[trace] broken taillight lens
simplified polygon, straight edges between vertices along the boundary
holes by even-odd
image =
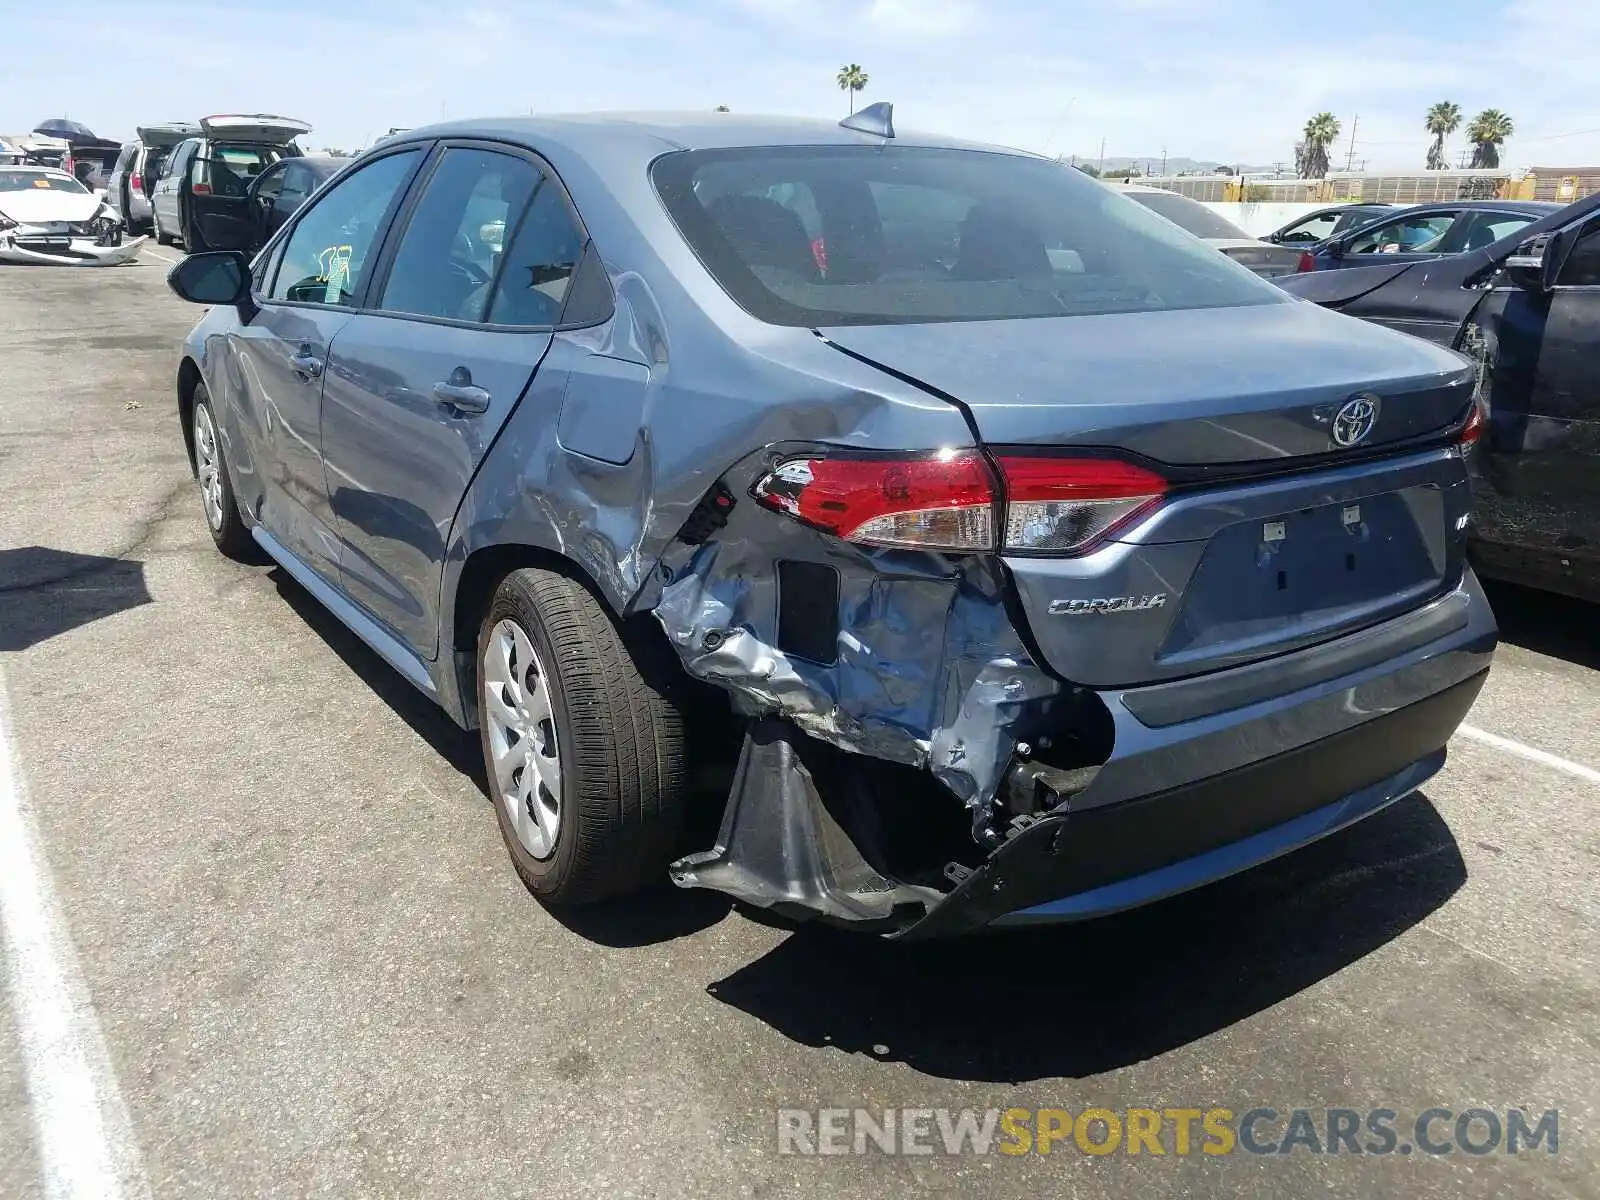
[[[1002,476],[1006,500],[1004,550],[1082,554],[1160,503],[1168,486],[1160,475],[1137,465],[1113,459],[1015,456],[1001,455],[995,458]]]
[[[941,551],[1013,551],[1072,555],[1084,553],[1160,503],[1167,489],[1166,480],[1150,470],[1114,459],[996,454],[1000,477],[997,482],[983,454],[964,449],[920,458],[808,457],[785,460],[755,484],[751,493],[761,505],[790,515],[820,530],[860,544]]]
[[[993,550],[995,493],[988,465],[977,451],[944,451],[926,458],[807,457],[785,460],[751,489],[758,503],[797,518],[818,529],[855,542],[881,546],[939,550],[978,551]]]
[[[1485,416],[1484,405],[1480,397],[1475,395],[1473,399],[1467,419],[1456,440],[1463,453],[1471,450],[1483,435],[1485,424]]]

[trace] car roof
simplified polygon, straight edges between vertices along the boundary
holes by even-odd
[[[287,164],[292,163],[311,166],[320,169],[325,169],[330,173],[340,169],[352,160],[348,158],[329,155],[304,155],[280,160]]]
[[[381,139],[383,147],[444,137],[483,137],[525,144],[536,150],[556,143],[578,151],[634,149],[651,157],[674,150],[778,146],[882,145],[882,137],[849,129],[824,119],[699,112],[599,112],[452,121],[413,129]],[[901,145],[952,148],[1021,154],[1028,152],[996,145],[965,141],[927,133],[897,130],[894,142]]]
[[[1457,208],[1469,210],[1488,210],[1541,216],[1564,207],[1558,203],[1537,201],[1487,199],[1468,200],[1440,200],[1412,205],[1394,214],[1399,217],[1410,211],[1443,208]]]

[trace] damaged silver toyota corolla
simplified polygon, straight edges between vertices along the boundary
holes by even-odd
[[[1296,301],[1143,208],[1073,170],[1029,155],[894,132],[885,105],[842,124],[723,116],[550,118],[450,124],[387,138],[323,187],[251,262],[228,251],[190,256],[170,277],[180,296],[215,305],[188,339],[177,382],[183,429],[214,539],[230,555],[264,550],[403,675],[481,737],[488,787],[515,865],[535,893],[555,903],[587,902],[670,878],[791,914],[906,937],[1084,917],[1179,892],[1285,852],[1378,810],[1429,779],[1488,672],[1496,626],[1464,556],[1468,454],[1482,423],[1471,366],[1451,352]],[[696,780],[730,726],[743,737],[730,785],[697,835]]]

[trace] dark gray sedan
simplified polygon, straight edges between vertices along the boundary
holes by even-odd
[[[1051,160],[933,137],[896,136],[884,105],[842,123],[714,115],[550,118],[444,124],[387,138],[318,192],[259,254],[195,254],[171,273],[176,292],[213,307],[187,340],[176,380],[181,422],[212,536],[227,555],[263,551],[462,727],[479,730],[487,784],[513,861],[532,891],[550,902],[586,902],[671,878],[786,913],[894,934],[934,936],[988,925],[1081,919],[1198,886],[1336,830],[1411,792],[1434,773],[1487,672],[1496,628],[1462,551],[1469,491],[1462,450],[1478,433],[1473,369],[1454,353],[1299,302],[1127,198]],[[713,795],[719,731],[743,737]]]

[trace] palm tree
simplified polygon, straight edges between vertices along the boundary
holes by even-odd
[[[1296,164],[1301,178],[1322,179],[1329,172],[1328,148],[1340,134],[1340,122],[1331,112],[1322,112],[1307,121],[1303,131],[1303,140],[1296,148]]]
[[[868,74],[857,64],[852,63],[840,69],[836,77],[839,88],[846,91],[849,97],[849,112],[855,111],[855,94],[865,88],[870,81]]]
[[[1507,114],[1495,109],[1487,109],[1478,114],[1467,128],[1466,135],[1474,147],[1470,164],[1472,168],[1493,169],[1499,166],[1499,148],[1514,132],[1514,122]]]
[[[1444,101],[1433,104],[1427,111],[1424,128],[1434,136],[1426,155],[1426,170],[1441,170],[1446,168],[1447,162],[1444,153],[1444,140],[1459,128],[1461,120],[1460,106],[1452,102]]]

